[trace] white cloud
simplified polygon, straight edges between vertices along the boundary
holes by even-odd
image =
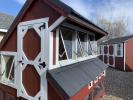
[[[21,5],[23,5],[24,4],[26,0],[16,0],[16,2],[17,2]]]
[[[127,18],[128,20],[128,30],[133,33],[132,31],[133,27],[133,13],[132,15],[133,9],[133,0],[60,0],[62,1],[73,8],[76,11],[81,14],[85,17],[95,22],[97,15],[99,16],[99,15],[104,17],[108,19],[113,21],[114,20],[118,19],[121,15]],[[24,4],[26,0],[16,0],[19,4],[23,5]]]
[[[101,16],[113,21],[118,19],[119,17],[123,16],[127,19],[128,23],[128,31],[131,33],[133,33],[132,31],[133,27],[133,13],[132,15],[133,9],[133,0],[100,0],[98,4],[98,1],[96,0],[62,0],[62,1],[70,6],[78,12],[89,19],[90,20],[94,20],[92,21],[96,20],[96,17],[100,15]]]

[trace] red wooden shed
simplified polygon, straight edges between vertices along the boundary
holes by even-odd
[[[86,19],[76,12],[71,8],[58,0],[27,0],[27,1],[22,9],[11,26],[8,32],[2,41],[0,48],[1,59],[0,74],[0,100],[26,100],[24,99],[33,100],[97,100],[105,94],[103,83],[105,72],[107,66],[101,61],[97,57],[94,51],[95,50],[94,46],[96,41],[100,38],[107,34],[105,31],[98,27],[94,24]]]
[[[100,59],[102,59],[107,65],[120,70],[125,71],[133,71],[133,60],[132,62],[133,56],[133,52],[132,54],[133,49],[132,44],[133,46],[133,35],[129,35],[131,36],[126,36],[117,38],[111,39],[107,41],[100,43]]]

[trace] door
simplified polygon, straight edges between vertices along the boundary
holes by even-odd
[[[17,37],[17,52],[18,56],[17,60],[19,64],[18,77],[18,84],[19,84],[17,93],[19,97],[20,96],[29,100],[47,100],[47,82],[46,78],[47,62],[46,48],[48,47],[45,45],[48,38],[48,18],[43,18],[41,19],[33,20],[20,23],[18,26]],[[47,45],[49,45],[48,42]]]

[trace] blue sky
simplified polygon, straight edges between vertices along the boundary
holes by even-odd
[[[125,19],[129,19],[127,20],[128,24],[128,29],[130,32],[133,28],[133,13],[132,15],[133,9],[133,0],[60,0],[62,1],[73,8],[74,9],[85,17],[95,22],[96,18],[100,16],[101,18],[101,16],[109,20],[115,21],[116,20],[120,18],[120,16],[124,16]],[[0,0],[0,12],[2,12],[15,16],[17,15],[23,5],[25,1],[26,0]]]
[[[16,16],[20,10],[22,6],[23,5],[16,0],[0,0],[0,12],[6,13],[11,15]]]

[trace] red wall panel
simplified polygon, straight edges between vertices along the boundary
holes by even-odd
[[[133,71],[133,39],[128,40],[125,44],[125,50],[126,48],[125,53],[125,63],[126,71]]]

